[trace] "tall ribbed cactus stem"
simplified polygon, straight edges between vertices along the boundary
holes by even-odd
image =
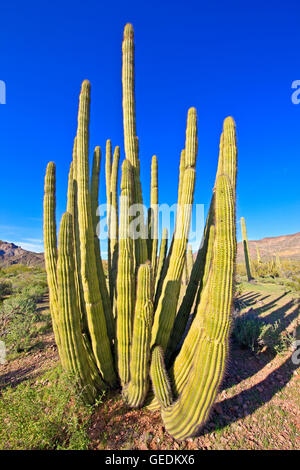
[[[130,360],[130,382],[126,392],[126,397],[129,405],[133,407],[138,407],[142,405],[148,392],[149,382],[150,345],[153,317],[152,286],[151,264],[140,265],[138,272],[136,303],[134,317],[133,336]]]
[[[190,226],[191,209],[193,202],[195,179],[195,168],[197,152],[197,119],[195,107],[188,110],[186,133],[185,158],[185,167],[182,192],[179,208],[179,217],[177,218],[174,239],[174,244],[172,250],[168,270],[164,280],[160,297],[155,313],[152,334],[151,346],[156,345],[160,345],[164,351],[166,350],[175,319],[178,300],[180,289],[181,278],[185,260],[186,247]]]
[[[128,23],[125,27],[122,46],[122,79],[123,101],[123,116],[124,138],[124,143],[126,159],[131,163],[133,174],[133,204],[141,204],[140,223],[140,237],[136,238],[135,243],[135,253],[136,267],[144,263],[148,259],[146,229],[144,219],[143,202],[140,178],[139,151],[138,139],[136,133],[135,100],[134,60],[134,33],[132,25]]]
[[[249,251],[248,245],[247,234],[246,226],[244,217],[241,217],[241,221],[242,239],[244,252],[246,269],[248,281],[254,280],[253,279],[251,271],[251,265]]]
[[[151,169],[151,205],[152,213],[151,234],[151,238],[150,250],[148,256],[152,266],[153,274],[153,278],[155,278],[157,259],[158,235],[158,171],[157,158],[155,154],[152,158]]]
[[[193,255],[192,248],[190,244],[188,244],[187,253],[187,258],[186,262],[187,266],[187,271],[188,281],[190,278],[193,266],[194,261],[193,260]]]
[[[118,196],[117,194],[118,178],[120,151],[119,146],[116,146],[114,151],[112,167],[111,176],[111,187],[110,191],[111,195],[110,223],[110,254],[111,260],[110,265],[111,273],[109,278],[110,284],[110,294],[111,304],[113,305],[116,295],[115,289],[116,287],[117,265],[118,261]]]
[[[164,264],[166,258],[168,241],[168,232],[167,228],[164,228],[163,230],[161,243],[160,247],[156,273],[155,280],[155,285],[154,292],[156,296],[156,294],[159,282],[161,278],[162,273]]]
[[[89,187],[89,118],[90,96],[90,84],[86,79],[82,85],[79,103],[77,137],[77,166],[78,202],[78,217],[80,242],[81,274],[87,320],[92,347],[96,362],[99,369],[105,382],[111,385],[116,383],[112,353],[110,344],[99,286],[96,263],[95,254],[94,234],[91,210],[91,201]]]
[[[60,340],[61,360],[63,368],[74,375],[78,379],[81,390],[81,394],[88,403],[93,403],[98,394],[99,390],[106,388],[99,375],[96,365],[83,336],[81,331],[80,312],[78,302],[78,298],[76,294],[73,231],[72,215],[66,212],[62,218],[59,235],[59,245],[57,267],[58,305],[58,323],[60,334]]]
[[[91,197],[91,204],[93,227],[95,250],[95,254],[97,273],[101,297],[103,305],[103,309],[106,321],[107,331],[110,341],[113,341],[115,336],[115,327],[113,315],[104,273],[103,265],[101,257],[99,240],[97,231],[100,218],[98,214],[99,188],[99,178],[101,158],[101,151],[99,146],[97,146],[94,151],[92,172],[90,189]]]
[[[132,335],[135,285],[134,284],[134,260],[133,241],[130,237],[129,230],[129,221],[130,223],[129,209],[132,202],[133,194],[132,167],[128,160],[124,160],[122,167],[121,186],[120,209],[119,253],[118,264],[117,287],[117,357],[118,371],[122,386],[126,385],[130,379],[130,352],[132,341]]]
[[[57,281],[56,273],[57,261],[57,247],[56,224],[56,218],[55,214],[56,206],[56,198],[55,194],[56,190],[56,170],[54,162],[49,162],[46,170],[44,190],[43,213],[44,214],[43,221],[43,229],[45,253],[45,266],[47,274],[47,279],[49,291],[50,306],[50,310],[55,338],[58,348],[60,347],[60,335],[57,322],[58,310],[58,304]]]
[[[156,397],[161,406],[166,407],[172,405],[172,392],[169,377],[168,379],[167,373],[164,362],[164,357],[162,348],[160,346],[156,346],[153,350],[151,364],[150,373],[153,389]]]
[[[219,175],[216,185],[215,218],[215,235],[213,259],[209,278],[199,304],[196,316],[186,337],[181,350],[175,361],[173,372],[174,386],[178,398],[171,406],[162,409],[162,416],[167,430],[175,439],[183,439],[197,434],[201,426],[206,422],[217,392],[224,374],[226,362],[228,355],[228,340],[231,322],[232,301],[233,295],[234,267],[236,252],[235,227],[235,210],[234,197],[230,180],[227,175]]]
[[[106,186],[107,210],[107,231],[108,235],[107,240],[107,250],[108,254],[107,263],[108,271],[109,285],[111,288],[111,239],[110,228],[111,222],[110,218],[111,212],[111,177],[112,157],[112,153],[111,142],[108,138],[106,145],[105,164]]]
[[[166,364],[170,364],[172,357],[181,345],[183,337],[193,306],[197,309],[204,286],[205,286],[211,262],[212,252],[212,246],[214,239],[214,226],[213,228],[215,208],[214,197],[213,194],[206,223],[202,241],[194,263],[187,288],[175,320],[166,355]],[[229,116],[223,121],[223,129],[220,140],[218,167],[216,178],[223,173],[228,175],[232,184],[233,196],[235,199],[237,164],[237,153],[235,123],[233,117]]]
[[[257,256],[257,263],[260,264],[261,262],[261,258],[259,250],[259,248],[260,247],[256,246]]]

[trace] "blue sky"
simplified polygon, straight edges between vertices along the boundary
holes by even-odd
[[[104,150],[106,138],[111,138],[113,146],[121,145],[121,158],[124,159],[121,96],[121,43],[124,24],[129,21],[134,25],[136,50],[136,96],[137,132],[139,137],[143,192],[148,205],[151,156],[157,153],[159,165],[159,201],[171,204],[176,203],[179,156],[184,144],[187,108],[195,105],[198,113],[199,145],[195,202],[204,204],[206,213],[210,199],[217,163],[219,140],[223,119],[230,114],[236,119],[239,157],[237,200],[237,217],[245,216],[249,239],[300,232],[300,193],[299,189],[300,159],[300,106],[292,103],[292,82],[300,78],[300,44],[299,21],[300,6],[298,1],[191,1],[113,2],[91,1],[13,1],[0,3],[1,24],[0,33],[1,54],[0,77],[6,84],[6,105],[0,104],[0,239],[16,242],[25,248],[42,251],[42,206],[44,173],[48,161],[53,160],[57,166],[57,210],[58,222],[65,208],[68,169],[72,153],[72,144],[76,129],[78,96],[82,79],[89,78],[92,86],[91,124],[90,129],[91,149],[98,144]],[[105,201],[104,165],[102,161],[100,200]],[[240,224],[236,235],[240,238]]]

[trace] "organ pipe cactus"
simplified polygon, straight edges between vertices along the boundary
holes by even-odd
[[[137,281],[137,292],[134,317],[133,335],[130,362],[130,382],[126,390],[126,394],[127,400],[130,406],[137,407],[142,405],[147,395],[149,383],[150,344],[152,324],[153,320],[152,285],[152,270],[149,264],[139,266]]]
[[[140,178],[139,145],[136,133],[135,100],[134,56],[134,34],[132,24],[127,24],[124,29],[124,34],[122,46],[123,57],[122,66],[123,112],[124,143],[126,159],[131,163],[133,170],[133,203],[143,205],[142,192]],[[142,209],[140,228],[140,236],[135,241],[135,257],[137,267],[146,261],[148,256],[146,238],[146,229],[143,222],[144,218],[144,214]]]
[[[194,263],[191,248],[187,247],[195,185],[197,148],[197,116],[195,108],[188,109],[184,151],[180,153],[178,203],[175,228],[167,255],[168,231],[164,229],[157,259],[158,233],[158,168],[156,155],[152,159],[148,240],[144,220],[144,208],[140,209],[139,238],[131,237],[136,215],[131,210],[134,204],[143,202],[140,175],[139,142],[136,133],[134,88],[134,46],[132,25],[127,24],[124,29],[122,74],[124,139],[125,157],[122,166],[119,205],[118,200],[118,171],[120,150],[117,146],[111,159],[111,143],[107,140],[105,169],[106,179],[107,218],[109,238],[108,269],[108,283],[105,278],[97,229],[99,222],[98,206],[101,147],[95,147],[91,177],[89,181],[89,123],[90,85],[87,79],[83,82],[79,100],[78,123],[68,181],[67,211],[62,217],[57,251],[55,212],[55,164],[51,161],[46,169],[44,204],[44,226],[45,260],[50,298],[50,308],[56,342],[63,367],[76,376],[87,402],[92,403],[102,388],[121,386],[124,398],[129,406],[138,407],[148,404],[150,409],[160,408],[166,428],[176,439],[183,439],[196,434],[208,417],[223,376],[228,355],[236,251],[235,222],[236,179],[237,159],[235,125],[231,116],[225,119],[221,136],[218,169],[202,241]],[[182,301],[178,306],[183,270],[186,262],[188,283]]]
[[[242,216],[241,221],[242,239],[244,252],[246,269],[248,281],[250,281],[253,279],[251,271],[251,265],[249,251],[248,245],[247,234],[246,226],[244,216],[243,218]]]
[[[77,295],[76,297],[74,253],[72,214],[66,212],[62,218],[59,236],[59,245],[57,267],[58,299],[58,319],[60,331],[61,351],[61,359],[63,367],[68,371],[74,374],[79,379],[84,396],[89,403],[93,403],[98,394],[99,390],[103,389],[105,386],[98,373],[96,365],[92,354],[86,343],[86,338],[81,334],[80,321],[80,314]]]
[[[130,379],[130,354],[132,335],[135,287],[134,278],[134,258],[133,241],[129,235],[129,220],[130,222],[129,212],[133,197],[133,182],[132,167],[128,160],[125,160],[122,165],[121,193],[120,204],[120,229],[119,250],[117,283],[117,357],[119,377],[123,385],[127,384]]]
[[[116,299],[115,287],[117,271],[118,251],[118,199],[117,195],[119,162],[120,154],[120,150],[119,146],[116,146],[113,157],[112,169],[111,173],[110,192],[111,196],[110,197],[111,208],[110,209],[110,249],[109,251],[111,259],[110,264],[109,283],[110,281],[110,294],[111,302],[112,306],[115,298]]]

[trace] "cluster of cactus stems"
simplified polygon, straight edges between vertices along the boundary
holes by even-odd
[[[185,144],[180,157],[178,195],[178,207],[173,237],[168,249],[169,234],[164,228],[158,251],[158,160],[155,154],[152,158],[150,205],[147,220],[142,212],[139,227],[140,237],[133,239],[130,233],[132,218],[130,207],[143,201],[140,173],[139,147],[136,132],[134,82],[134,41],[132,25],[128,24],[124,28],[122,73],[124,138],[125,156],[121,169],[120,193],[118,187],[120,148],[116,147],[112,156],[111,140],[107,140],[105,159],[108,241],[108,277],[106,281],[97,233],[101,152],[98,146],[94,152],[91,179],[89,175],[89,126],[90,84],[87,80],[83,82],[79,100],[78,123],[69,175],[67,209],[62,218],[59,231],[59,244],[57,249],[55,210],[55,164],[51,161],[46,169],[44,203],[44,227],[45,259],[50,295],[50,306],[55,337],[63,367],[77,376],[86,401],[92,403],[101,389],[121,386],[124,399],[132,408],[148,405],[149,409],[159,408],[167,430],[174,438],[181,439],[196,435],[208,418],[224,373],[227,359],[232,307],[236,250],[235,202],[237,158],[235,125],[231,116],[225,119],[221,136],[218,168],[210,206],[202,241],[195,260],[188,242],[196,174],[195,170],[198,146],[196,109],[188,109]],[[180,298],[183,278],[185,285],[184,295]]]
[[[251,270],[251,263],[248,245],[247,232],[246,228],[245,219],[244,217],[241,217],[241,222],[242,238],[244,253],[246,269],[248,281],[254,280],[253,279],[253,278]],[[259,251],[258,253],[258,258],[259,256]]]

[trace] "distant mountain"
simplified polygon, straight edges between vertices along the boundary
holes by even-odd
[[[0,266],[7,266],[15,264],[21,264],[29,266],[44,266],[44,253],[37,253],[25,250],[18,246],[13,243],[5,242],[0,240]]]
[[[300,232],[290,235],[286,235],[275,237],[267,237],[260,240],[248,240],[248,244],[251,258],[256,259],[257,255],[256,247],[258,247],[262,260],[270,259],[274,256],[279,255],[280,258],[287,258],[296,259],[300,260]],[[237,262],[243,262],[244,260],[243,247],[242,242],[238,243],[237,256]]]
[[[288,258],[300,260],[300,232],[290,235],[286,235],[275,237],[267,237],[260,240],[249,240],[248,243],[251,258],[256,259],[257,256],[256,247],[258,247],[262,260],[267,260],[278,254],[282,258]],[[15,264],[23,264],[29,266],[44,266],[44,253],[37,253],[25,250],[13,243],[5,242],[0,240],[0,266],[7,266]],[[244,262],[244,258],[242,242],[239,242],[237,249],[237,263]],[[194,257],[197,255],[194,252]]]

